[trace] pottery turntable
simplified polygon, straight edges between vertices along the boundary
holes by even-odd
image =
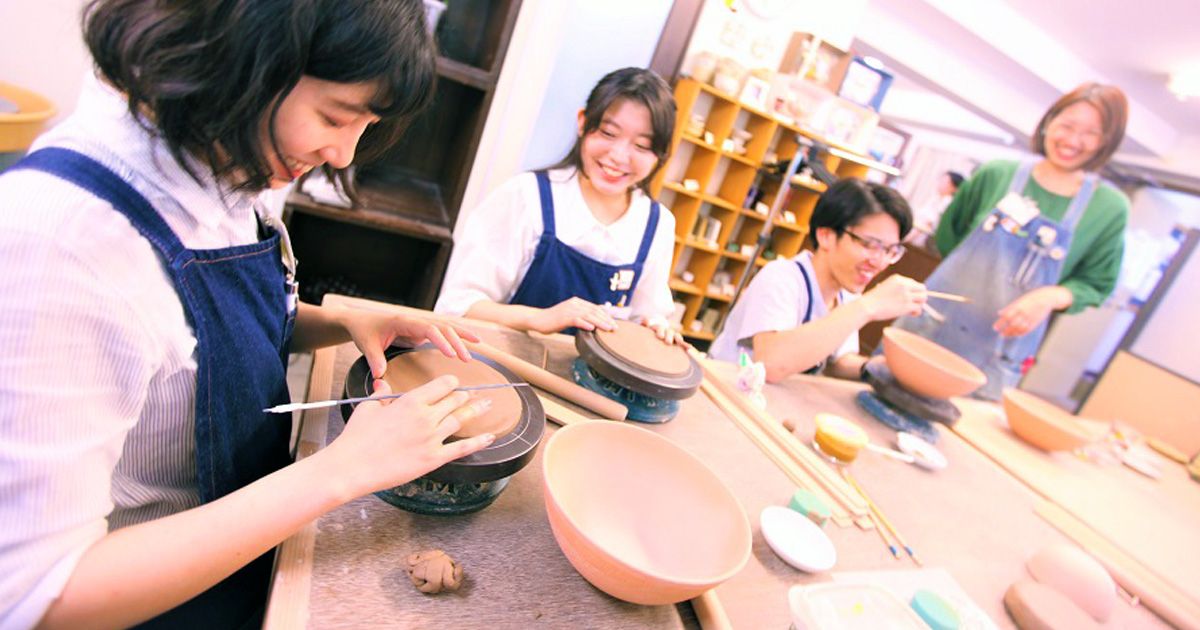
[[[575,347],[579,354],[572,367],[572,376],[576,383],[628,407],[628,419],[648,423],[661,423],[669,421],[678,413],[681,401],[694,395],[704,377],[698,363],[680,345],[669,345],[660,340],[649,327],[618,320],[616,331],[579,331],[575,337]]]
[[[930,443],[936,443],[938,433],[931,423],[936,422],[952,426],[962,414],[949,398],[968,394],[986,384],[986,376],[976,367],[944,347],[908,331],[890,327],[884,330],[882,340],[886,362],[870,362],[864,375],[872,390],[860,392],[855,401],[871,415],[894,430],[916,434]]]
[[[466,438],[488,432],[494,433],[497,439],[489,446],[468,456],[451,462],[409,483],[375,493],[380,499],[410,512],[438,515],[466,514],[480,510],[491,504],[508,484],[510,477],[529,463],[545,430],[545,412],[531,387],[515,387],[473,392],[475,398],[491,398],[492,406],[484,414],[467,422],[452,438]],[[461,386],[483,385],[506,382],[524,382],[507,369],[488,358],[477,355],[470,364],[444,355],[430,344],[416,348],[389,348],[385,354],[389,364],[384,378],[394,392],[408,391],[442,374],[455,374]],[[373,389],[373,380],[365,358],[361,357],[350,367],[345,380],[345,397],[369,396]],[[344,418],[348,420],[354,407],[342,406]]]

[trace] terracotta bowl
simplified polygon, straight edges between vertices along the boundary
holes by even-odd
[[[18,110],[14,113],[0,113],[0,152],[10,152],[25,151],[41,132],[45,122],[56,113],[56,109],[48,99],[38,94],[11,84],[0,82],[0,96],[16,105]]]
[[[902,387],[915,394],[931,398],[940,399],[966,395],[986,384],[986,376],[977,367],[951,351],[931,341],[905,330],[890,327],[883,330],[883,342],[884,354],[889,368]]]
[[[548,517],[555,539],[574,568],[595,587],[621,600],[644,605],[671,604],[696,597],[738,573],[750,557],[752,537],[749,521],[740,503],[714,473],[698,459],[654,432],[622,423],[592,421],[559,428],[543,448],[544,493]]]
[[[1041,449],[1048,451],[1066,451],[1073,450],[1093,441],[1100,437],[1077,420],[1075,416],[1057,406],[1034,395],[1017,389],[1007,388],[1003,392],[1003,406],[1010,429],[1023,440]]]

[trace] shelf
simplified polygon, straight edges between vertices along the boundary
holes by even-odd
[[[716,254],[720,254],[722,252],[718,248],[698,239],[690,238],[681,238],[677,236],[675,238],[675,242],[682,244],[690,248]]]
[[[663,187],[674,192],[698,199],[705,203],[733,212],[738,212],[739,208],[733,204],[721,198],[698,191],[691,191],[684,188],[682,184],[677,182],[664,182]]]
[[[803,180],[799,180],[794,176],[790,182],[790,185],[797,188],[814,192],[819,194],[823,194],[827,190],[827,186],[820,182],[809,183]]]
[[[702,296],[703,292],[697,287],[679,278],[674,278],[674,277],[669,280],[669,288],[673,291],[689,294],[689,295]]]
[[[743,262],[749,261],[750,257],[749,255],[731,251],[727,250],[721,252],[721,255],[727,258]]]
[[[743,208],[739,210],[742,215],[760,222],[765,222],[768,215],[766,215],[749,208]]]
[[[775,226],[786,230],[801,234],[807,234],[808,230],[806,227],[792,223],[788,223],[777,219],[774,223]]]
[[[708,299],[716,301],[728,303],[732,302],[733,298],[731,296],[727,296],[723,294],[710,291],[707,291],[704,296]]]
[[[685,338],[696,339],[707,341],[711,341],[715,340],[715,336],[712,332],[705,330],[695,332],[684,330],[680,332]]]
[[[755,262],[755,266],[761,267],[765,265],[771,261],[761,257],[758,257]]]
[[[445,208],[438,185],[420,180],[410,180],[402,183],[376,182],[358,184],[361,207],[347,208],[324,204],[314,200],[306,194],[295,190],[288,196],[288,202],[295,210],[341,222],[354,224],[439,242],[450,242],[452,237]]]
[[[490,90],[494,85],[495,81],[490,72],[443,56],[438,56],[436,60],[437,75],[440,77],[482,90]]]
[[[894,167],[877,161],[865,156],[842,149],[832,145],[827,152],[839,158],[860,164],[874,170],[877,170],[891,176],[900,176],[900,171]]]

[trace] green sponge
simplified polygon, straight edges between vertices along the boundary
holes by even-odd
[[[796,491],[790,500],[789,507],[810,519],[819,526],[824,526],[825,522],[830,518],[831,511],[828,505],[819,497],[813,493],[805,489],[801,488]]]
[[[934,630],[957,630],[961,623],[959,615],[953,606],[942,597],[931,591],[922,589],[917,591],[909,604],[917,614]]]

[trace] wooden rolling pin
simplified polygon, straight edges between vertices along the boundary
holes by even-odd
[[[629,411],[625,406],[579,386],[565,379],[483,342],[467,342],[468,349],[488,358],[503,366],[531,384],[576,404],[588,408],[606,418],[614,420],[625,420]]]

